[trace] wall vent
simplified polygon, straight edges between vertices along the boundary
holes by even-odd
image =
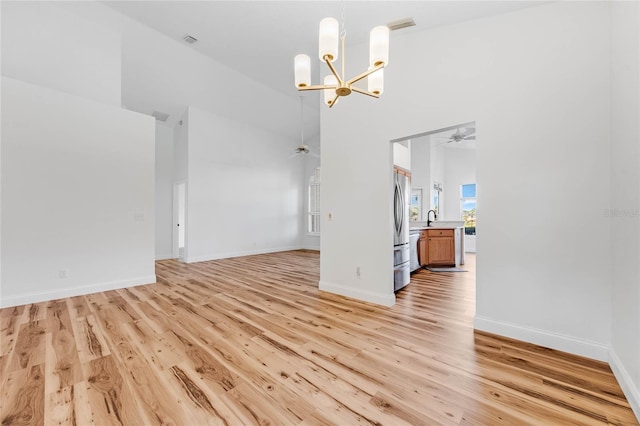
[[[398,30],[404,28],[411,27],[416,25],[413,19],[411,18],[406,18],[398,20],[388,23],[387,26],[391,31]]]
[[[189,44],[193,44],[197,42],[198,40],[198,39],[188,34],[183,37],[183,40]]]
[[[154,111],[152,114],[152,116],[156,118],[156,120],[163,122],[166,122],[170,115],[162,112]]]

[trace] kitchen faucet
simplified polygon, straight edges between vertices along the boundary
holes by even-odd
[[[427,214],[427,226],[428,228],[431,224],[433,222],[437,220],[437,214],[435,210],[429,210]],[[430,220],[430,213],[433,212],[434,214],[434,221]]]

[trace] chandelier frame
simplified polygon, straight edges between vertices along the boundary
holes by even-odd
[[[340,97],[349,95],[354,92],[376,98],[380,97],[380,91],[371,91],[365,90],[353,85],[355,83],[361,80],[379,70],[385,67],[385,63],[379,61],[370,69],[346,81],[341,76],[332,64],[333,56],[329,54],[325,54],[323,59],[338,83],[334,85],[307,85],[303,83],[297,86],[299,91],[328,90],[335,90],[336,95],[332,100],[328,102],[330,108],[334,106]],[[341,75],[345,76],[345,34],[340,35],[341,43]]]

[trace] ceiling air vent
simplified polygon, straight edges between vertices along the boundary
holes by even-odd
[[[156,118],[156,120],[163,122],[166,122],[170,115],[162,112],[154,111],[152,114],[152,116]]]
[[[398,30],[404,28],[411,27],[416,25],[413,19],[411,18],[406,18],[398,20],[388,23],[387,26],[391,31]]]
[[[183,37],[183,40],[189,44],[193,44],[197,42],[198,40],[198,39],[188,34]]]

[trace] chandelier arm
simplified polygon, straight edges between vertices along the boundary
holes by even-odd
[[[351,86],[351,90],[352,90],[358,93],[370,96],[375,98],[379,98],[380,96],[380,95],[364,90],[359,88],[355,86]]]
[[[384,68],[385,64],[381,64],[381,65],[376,66],[371,69],[366,71],[355,77],[351,79],[346,82],[346,85],[349,86],[358,81],[379,70],[380,69]]]
[[[318,90],[331,89],[335,89],[338,87],[334,85],[311,85],[313,86],[309,86],[299,87],[298,90],[301,91]]]
[[[329,105],[329,108],[331,108],[335,105],[337,101],[340,96],[341,95],[336,95],[334,99],[333,99]]]
[[[324,59],[329,68],[338,81],[338,86],[342,86],[343,85],[343,81],[341,77],[340,77],[330,61],[327,59],[326,55]]]

